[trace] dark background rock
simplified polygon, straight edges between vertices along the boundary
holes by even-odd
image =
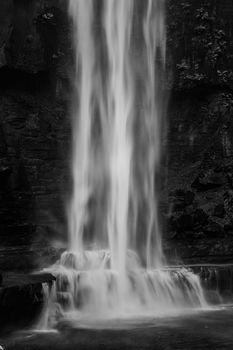
[[[43,310],[46,288],[51,291],[52,285],[55,280],[54,276],[48,273],[32,274],[27,275],[11,273],[9,274],[4,274],[2,284],[0,290],[0,336],[8,334],[16,330],[28,327],[32,325],[36,326],[40,317],[40,315]]]
[[[63,1],[12,0],[0,2],[0,181],[0,257],[1,269],[18,269],[22,270],[35,268],[44,255],[46,264],[50,263],[47,254],[55,260],[57,255],[49,243],[56,239],[65,240],[66,234],[65,205],[70,188],[69,163],[70,136],[69,105],[69,68],[72,54],[69,23],[66,9],[67,3]]]
[[[162,201],[161,208],[165,208],[163,215],[168,223],[164,226],[165,246],[171,258],[183,257],[187,261],[196,261],[232,260],[233,237],[232,232],[232,204],[233,124],[232,120],[233,110],[232,75],[233,63],[232,24],[233,4],[231,0],[218,1],[198,0],[186,0],[182,2],[171,0],[167,2],[168,14],[167,18],[168,32],[168,84],[170,95],[168,114],[168,157],[167,161],[168,167],[167,177],[161,197]],[[190,191],[195,195],[191,205],[184,205],[184,201],[179,194]]]
[[[67,237],[66,204],[71,189],[70,168],[70,144],[71,136],[69,111],[71,91],[72,53],[70,24],[67,14],[67,1],[51,0],[1,0],[0,5],[0,248],[1,269],[29,269],[48,264],[56,259]],[[168,130],[164,148],[166,169],[162,169],[164,176],[161,193],[161,220],[163,224],[165,250],[173,261],[179,256],[186,260],[206,261],[213,259],[231,260],[233,252],[233,93],[232,89],[233,77],[233,0],[167,0],[167,86],[169,99],[167,119]]]

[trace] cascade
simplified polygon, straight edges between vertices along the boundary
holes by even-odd
[[[158,198],[156,184],[156,178],[159,171],[165,97],[163,87],[166,57],[165,8],[165,0],[69,0],[69,13],[72,18],[75,56],[74,89],[72,112],[73,148],[72,166],[73,188],[72,197],[67,209],[69,228],[69,248],[50,269],[56,276],[56,281],[49,305],[48,323],[51,327],[62,318],[87,319],[100,319],[136,317],[143,315],[158,316],[168,314],[176,310],[198,307],[205,307],[206,303],[199,277],[188,269],[182,268],[176,269],[166,267],[166,260],[163,253],[161,234],[158,215]]]

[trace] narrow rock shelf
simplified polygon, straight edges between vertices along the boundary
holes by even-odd
[[[3,276],[2,283],[0,289],[14,287],[20,287],[28,285],[33,285],[38,284],[47,283],[51,282],[55,280],[55,278],[51,273],[43,272],[35,272],[37,273],[23,274],[15,273],[11,273],[3,274]]]

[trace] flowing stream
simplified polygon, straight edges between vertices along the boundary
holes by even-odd
[[[186,268],[177,269],[165,268],[166,260],[163,254],[159,221],[158,217],[156,179],[159,172],[165,96],[163,87],[166,57],[165,0],[69,0],[69,13],[72,18],[75,56],[74,89],[72,112],[73,134],[73,161],[72,165],[73,187],[72,197],[67,209],[69,226],[69,248],[51,269],[57,278],[53,289],[44,327],[54,325],[60,318],[79,319],[101,319],[130,317],[167,315],[176,310],[207,306],[198,276]]]

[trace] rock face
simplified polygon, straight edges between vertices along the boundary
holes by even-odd
[[[72,54],[70,28],[67,12],[67,1],[51,0],[1,0],[0,7],[0,245],[0,269],[32,269],[39,263],[47,264],[50,256],[54,259],[58,253],[53,247],[61,247],[56,242],[65,240],[67,228],[65,211],[66,201],[71,188],[70,171],[70,144],[71,136],[69,114],[71,90],[70,76],[72,72]],[[168,72],[167,87],[169,91],[169,100],[165,149],[166,176],[161,193],[161,219],[164,223],[165,247],[168,253],[177,250],[177,255],[190,259],[229,256],[233,253],[233,136],[233,97],[232,93],[233,71],[232,17],[233,7],[231,0],[187,0],[181,1],[169,0],[167,4],[168,42]]]
[[[177,249],[177,255],[184,257],[188,260],[203,257],[207,260],[221,258],[232,259],[233,246],[232,225],[233,220],[231,203],[232,199],[233,123],[232,117],[233,107],[232,80],[233,47],[231,39],[232,35],[232,22],[233,6],[231,1],[187,1],[180,2],[168,1],[168,54],[170,61],[171,86],[168,116],[168,177],[163,194],[167,199],[168,208],[166,212],[168,240],[172,237],[173,243],[173,248]],[[184,198],[191,191],[192,202],[187,203]]]
[[[36,266],[39,252],[48,246],[48,241],[58,235],[63,235],[66,231],[64,200],[69,190],[69,158],[70,128],[68,107],[69,103],[69,73],[68,68],[71,55],[71,41],[69,37],[69,28],[65,2],[53,1],[20,0],[10,1],[1,1],[0,8],[0,54],[0,181],[0,261],[1,269],[30,269]],[[13,259],[20,254],[20,260]]]
[[[209,91],[212,89],[205,89],[211,85],[213,87],[217,85],[232,87],[233,78],[232,63],[233,58],[232,29],[232,21],[233,5],[231,0],[224,0],[220,2],[216,0],[188,0],[182,1],[169,0],[167,3],[168,14],[167,18],[168,30],[168,43],[170,64],[173,68],[172,73],[172,87],[181,90],[192,89],[198,87]]]

